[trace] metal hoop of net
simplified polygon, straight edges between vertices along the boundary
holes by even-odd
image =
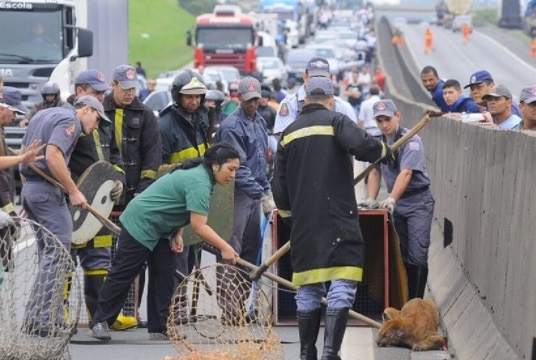
[[[246,273],[232,265],[214,264],[195,271],[182,281],[176,290],[172,300],[168,322],[168,335],[178,353],[174,359],[189,360],[262,360],[276,360],[283,359],[283,351],[279,336],[273,331],[268,299],[259,287],[253,287]]]
[[[34,221],[22,218],[14,218],[14,223],[0,228],[0,359],[29,359],[33,360],[48,359],[70,359],[67,345],[79,319],[81,303],[80,285],[76,277],[72,278],[73,262],[69,253],[56,237],[45,228]]]

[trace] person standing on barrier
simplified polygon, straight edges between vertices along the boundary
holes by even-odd
[[[435,200],[430,189],[430,181],[425,165],[426,161],[423,142],[419,136],[415,135],[395,153],[395,162],[391,164],[381,164],[380,173],[375,176],[371,173],[368,180],[368,197],[374,199],[378,196],[380,184],[380,178],[383,178],[389,194],[388,198],[378,203],[379,208],[387,209],[393,214],[394,225],[399,237],[403,263],[405,264],[408,280],[409,298],[423,297],[428,273],[428,252]],[[392,100],[386,99],[377,102],[373,107],[375,119],[382,133],[384,141],[390,146],[410,130],[400,126],[401,114]]]
[[[21,195],[23,208],[28,218],[40,224],[56,236],[65,249],[70,253],[73,224],[68,204],[85,208],[88,202],[71,178],[67,165],[77,142],[81,134],[90,135],[98,126],[100,121],[110,126],[111,122],[104,112],[102,104],[92,96],[81,96],[74,104],[74,108],[69,105],[59,108],[46,109],[37,113],[28,127],[22,141],[23,150],[36,139],[41,139],[46,144],[45,159],[36,163],[37,167],[63,185],[67,194],[26,165],[21,165],[21,174],[23,178],[23,185]],[[67,274],[57,274],[59,250],[52,244],[47,244],[44,235],[37,233],[39,253],[39,271],[27,309],[25,320],[27,332],[47,337],[56,324],[62,326],[67,323],[62,311],[57,310],[54,297],[58,294],[57,279],[64,279]]]
[[[357,205],[355,197],[352,156],[362,161],[374,162],[379,159],[386,162],[391,158],[389,148],[360,129],[346,116],[332,110],[334,101],[332,82],[328,78],[317,77],[309,80],[305,88],[306,92],[305,105],[295,121],[283,131],[277,150],[276,167],[273,183],[274,198],[283,221],[291,226],[291,258],[293,271],[292,282],[299,287],[296,297],[300,345],[300,359],[308,360],[317,358],[316,342],[321,320],[321,298],[326,295],[326,282],[332,281],[327,295],[328,305],[326,310],[324,344],[321,360],[340,359],[339,352],[346,328],[349,310],[353,305],[358,283],[362,280],[364,249],[364,243],[359,226]]]
[[[155,180],[162,157],[162,146],[160,133],[157,120],[152,110],[142,103],[136,96],[137,89],[139,85],[135,68],[129,65],[119,65],[113,70],[112,92],[105,96],[103,103],[106,113],[113,123],[115,140],[119,148],[125,172],[126,186],[118,205],[114,207],[114,211],[122,211],[129,202],[149,186]],[[117,330],[123,330],[140,325],[135,315],[137,311],[134,302],[125,304],[124,312],[113,327]],[[140,294],[143,289],[144,283],[145,269],[140,274]]]
[[[176,168],[160,178],[129,203],[120,218],[123,227],[118,244],[117,252],[109,275],[100,292],[97,311],[90,327],[90,336],[103,341],[110,340],[109,326],[118,315],[127,296],[129,288],[150,254],[161,241],[174,252],[181,253],[186,245],[182,237],[185,226],[189,224],[195,233],[204,241],[220,250],[223,260],[234,264],[238,258],[237,252],[207,224],[210,199],[215,184],[225,186],[231,183],[240,165],[240,153],[231,144],[216,144],[206,151],[203,158],[188,160],[180,168]],[[161,340],[167,338],[166,327],[158,334],[151,334],[149,338]]]
[[[106,161],[112,164],[120,179],[115,181],[115,185],[110,194],[112,201],[118,202],[124,189],[125,177],[120,153],[113,132],[113,127],[107,126],[101,122],[98,128],[89,136],[80,137],[71,156],[69,167],[73,180],[77,181],[88,168],[97,161]],[[97,303],[98,293],[111,267],[111,258],[112,236],[109,229],[104,226],[94,238],[83,244],[72,244],[72,253],[75,264],[78,257],[84,274],[84,296],[89,322],[94,315]],[[106,82],[103,74],[94,68],[79,73],[75,79],[75,93],[66,100],[73,105],[77,98],[87,95],[93,97],[102,103],[106,91],[111,89],[110,85]],[[65,292],[67,302],[69,290]]]

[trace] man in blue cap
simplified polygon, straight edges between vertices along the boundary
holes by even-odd
[[[465,85],[464,88],[470,88],[470,95],[473,99],[480,107],[482,112],[483,111],[487,110],[487,101],[483,97],[488,94],[492,92],[495,87],[495,83],[491,75],[488,71],[484,70],[479,70],[471,75],[470,79],[469,84]],[[511,108],[511,113],[521,117],[521,113],[518,106],[516,102],[512,101]]]
[[[299,287],[296,297],[300,345],[300,359],[318,359],[316,344],[322,312],[321,299],[324,295],[328,300],[325,316],[324,346],[321,359],[340,359],[339,352],[346,328],[349,310],[353,304],[358,282],[362,280],[364,260],[364,243],[359,226],[357,205],[354,190],[352,156],[362,161],[373,162],[390,158],[389,148],[356,126],[349,117],[331,110],[335,102],[333,85],[330,79],[325,77],[312,77],[305,86],[305,104],[295,121],[283,130],[278,147],[273,185],[274,198],[280,215],[291,227],[291,258],[293,271],[292,282]],[[326,284],[329,280],[331,284],[326,294]]]

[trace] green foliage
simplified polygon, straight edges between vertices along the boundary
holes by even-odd
[[[212,13],[213,10],[218,1],[215,0],[179,0],[179,5],[191,14],[196,16],[205,13]]]
[[[496,24],[498,20],[497,10],[493,8],[483,8],[476,11],[475,12],[472,18],[473,26],[481,26],[487,24],[485,23],[492,24]]]
[[[186,45],[186,31],[195,25],[195,17],[178,6],[176,0],[160,0],[156,1],[138,0],[129,0],[129,63],[133,64],[137,61],[141,61],[149,77],[156,77],[159,73],[180,68],[193,60],[193,49]]]

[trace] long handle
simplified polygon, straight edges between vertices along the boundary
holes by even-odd
[[[400,148],[404,144],[412,137],[416,134],[427,124],[430,119],[429,115],[425,115],[414,127],[393,144],[390,147],[391,152],[394,152]],[[355,185],[364,179],[376,166],[381,160],[381,158],[372,163],[364,170],[357,176],[355,177],[354,181],[354,185]]]
[[[290,241],[286,243],[270,257],[264,261],[261,265],[254,270],[250,272],[249,276],[252,281],[258,280],[265,271],[274,263],[278,260],[285,254],[289,251],[290,247]]]
[[[265,272],[261,275],[291,290],[295,291],[299,288],[293,284],[289,281],[283,278],[273,274],[269,272]],[[355,319],[363,322],[371,326],[376,328],[380,328],[381,324],[372,319],[354,311],[350,309],[349,316]],[[238,257],[237,264],[243,267],[247,268],[251,270],[256,270],[258,267],[245,260]],[[218,253],[219,251],[213,247],[203,242],[202,248],[214,254]],[[327,305],[327,301],[326,297],[321,299],[322,304]]]
[[[85,209],[87,210],[94,216],[107,228],[115,235],[118,237],[121,231],[121,228],[98,212],[87,203]],[[65,193],[67,192],[64,186],[58,181],[52,177],[47,174],[42,170],[32,163],[26,164],[34,171],[45,179],[51,183],[56,186]]]

